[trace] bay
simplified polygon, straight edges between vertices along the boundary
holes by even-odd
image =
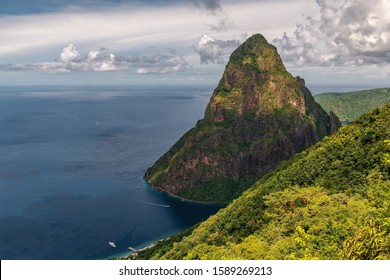
[[[180,136],[195,124],[196,120],[201,118],[212,91],[206,87],[109,87],[0,87],[0,259],[103,259],[126,252],[129,246],[139,248],[159,239],[169,236],[205,219],[218,210],[219,206],[184,202],[153,190],[143,179],[143,174]],[[108,241],[116,242],[116,249],[109,246]]]

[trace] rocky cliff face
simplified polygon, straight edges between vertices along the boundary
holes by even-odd
[[[223,76],[215,90],[206,109],[204,117],[146,172],[145,177],[155,187],[174,195],[189,199],[212,202],[226,202],[238,195],[260,177],[269,172],[280,162],[303,150],[337,129],[339,125],[338,117],[328,115],[314,100],[303,79],[296,77],[287,72],[275,47],[269,44],[262,35],[255,34],[233,52],[227,65]]]

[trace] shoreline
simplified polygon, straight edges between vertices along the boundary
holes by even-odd
[[[124,254],[116,257],[113,256],[111,259],[110,257],[107,259],[114,260],[134,260],[134,257],[136,257],[138,253],[154,247],[159,243],[166,240],[168,240],[174,235],[171,235],[171,236],[154,241],[151,243],[139,249],[131,248],[133,247],[128,247],[128,251],[130,251],[131,252],[122,253]]]
[[[223,204],[211,202],[201,201],[188,199],[184,198],[172,193],[165,190],[161,188],[155,186],[145,177],[144,176],[144,180],[154,189],[158,191],[166,194],[172,197],[180,200],[184,202],[187,202],[201,204],[209,205],[222,206],[224,207],[228,205],[227,204]]]
[[[173,236],[176,234],[171,234],[170,236],[154,241],[146,245],[139,249],[128,247],[129,252],[123,253],[123,255],[115,257],[115,259],[124,260],[133,260],[135,256],[136,257],[138,252],[141,252],[154,247],[159,243],[163,241],[168,240]],[[216,203],[201,201],[193,200],[184,198],[166,191],[164,189],[154,186],[145,176],[144,178],[145,182],[154,190],[155,190],[173,198],[177,199],[183,202],[199,204],[208,205],[212,205],[225,207],[227,205],[223,204]],[[180,232],[183,231],[182,229]]]
[[[114,260],[132,260],[137,256],[138,252],[141,252],[154,247],[159,243],[163,241],[168,240],[173,236],[181,232],[186,229],[181,230],[176,234],[172,234],[167,237],[159,239],[150,243],[148,243],[139,249],[138,249],[131,247],[127,247],[129,251],[125,251],[116,255],[114,255],[107,257],[107,259]],[[214,206],[221,206],[221,208],[226,207],[226,204],[224,204],[209,202],[193,200],[184,198],[166,191],[166,190],[163,189],[155,186],[144,176],[143,178],[146,183],[154,190],[155,190],[175,199],[182,201],[182,202],[198,204]]]

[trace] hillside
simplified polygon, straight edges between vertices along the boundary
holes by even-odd
[[[285,68],[276,48],[268,43],[262,35],[256,33],[233,52],[227,65],[224,73],[207,106],[204,117],[146,172],[145,177],[155,188],[186,199],[210,202],[227,203],[240,194],[262,176],[273,170],[278,163],[307,148],[337,129],[341,125],[335,115],[329,115],[315,101],[310,92],[305,86],[304,80],[298,77],[294,78]]]
[[[342,93],[324,93],[314,96],[315,100],[328,112],[333,111],[339,118],[344,123],[352,121],[364,113],[378,107],[386,102],[390,101],[390,88],[382,88],[378,89],[375,89]]]
[[[185,237],[181,236],[173,242],[168,241],[154,248],[146,254],[148,258],[161,259],[390,259],[390,183],[389,179],[390,163],[390,102],[381,107],[363,115],[351,124],[343,126],[338,132],[282,163],[272,172],[262,178],[229,205],[188,233]]]

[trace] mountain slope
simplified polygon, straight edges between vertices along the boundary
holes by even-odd
[[[181,139],[146,172],[145,177],[154,187],[174,195],[195,200],[225,203],[236,197],[262,176],[268,173],[280,162],[303,150],[338,128],[340,124],[335,115],[329,116],[314,100],[309,90],[305,87],[303,79],[293,77],[287,72],[275,47],[269,44],[262,35],[255,34],[233,52],[227,65],[223,76],[214,92],[206,109],[204,118],[197,122],[196,126],[185,134]]]
[[[227,207],[208,219],[180,241],[173,244],[165,245],[164,250],[152,252],[153,258],[172,259],[390,259],[390,128],[388,124],[390,119],[390,102],[381,108],[365,114],[351,124],[344,126],[336,133],[279,165],[275,170],[261,179]]]
[[[386,102],[390,101],[390,88],[378,88],[380,89],[375,89],[342,93],[325,93],[319,94],[314,96],[315,100],[328,112],[332,111],[339,117],[342,122],[350,122],[364,113],[378,107]]]

